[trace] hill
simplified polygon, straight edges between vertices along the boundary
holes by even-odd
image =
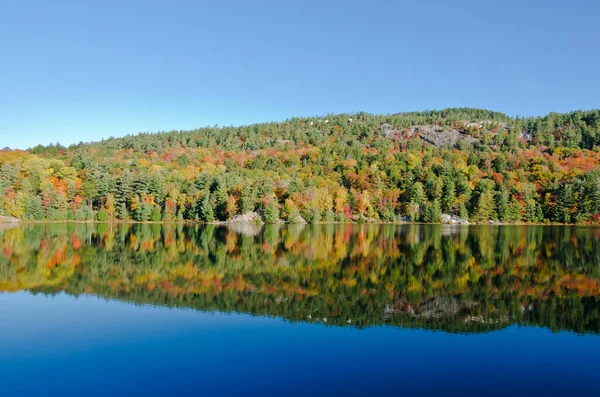
[[[363,113],[332,115],[237,127],[208,127],[195,130],[148,133],[64,147],[60,145],[39,146],[26,151],[3,150],[0,156],[0,214],[30,220],[177,220],[226,221],[240,214],[258,211],[266,222],[305,220],[309,222],[326,221],[352,222],[409,220],[424,222],[441,222],[443,212],[474,221],[596,223],[600,220],[600,110],[578,111],[533,118],[513,118],[501,113],[478,109],[458,108],[438,111],[414,112],[382,116]]]

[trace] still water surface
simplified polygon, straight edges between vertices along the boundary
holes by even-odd
[[[0,231],[0,384],[5,395],[240,394],[330,395],[335,394],[448,394],[483,393],[488,395],[597,394],[600,348],[600,229],[579,227],[484,227],[341,225],[238,227],[163,225],[50,224],[20,226]]]

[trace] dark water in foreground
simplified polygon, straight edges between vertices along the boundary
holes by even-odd
[[[548,395],[600,394],[597,382],[600,351],[600,229],[576,227],[478,227],[335,225],[238,228],[165,225],[51,225],[26,225],[0,231],[0,388],[2,395],[259,394],[443,394]]]

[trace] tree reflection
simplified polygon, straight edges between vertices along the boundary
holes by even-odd
[[[444,330],[450,332],[477,332],[502,328],[512,323],[547,326],[554,330],[570,330],[582,333],[599,331],[598,297],[600,292],[600,229],[579,227],[487,226],[454,227],[437,225],[279,225],[225,227],[146,224],[49,224],[22,226],[0,232],[0,291],[9,292],[22,290],[50,294],[62,291],[73,295],[90,294],[134,303],[186,307],[202,310],[236,311],[258,315],[281,316],[289,320],[361,327],[383,324]]]

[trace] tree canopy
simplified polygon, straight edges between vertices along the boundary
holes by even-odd
[[[363,113],[330,115],[237,127],[209,127],[188,131],[146,133],[65,147],[59,144],[35,147],[26,151],[0,151],[0,214],[31,220],[99,220],[174,221],[178,220],[225,221],[239,214],[254,211],[289,222],[302,218],[310,222],[327,221],[349,222],[410,220],[424,222],[440,222],[441,212],[468,218],[472,221],[596,223],[600,222],[600,110],[577,111],[566,114],[552,113],[544,117],[514,118],[501,113],[478,109],[458,108],[445,110],[379,115]]]

